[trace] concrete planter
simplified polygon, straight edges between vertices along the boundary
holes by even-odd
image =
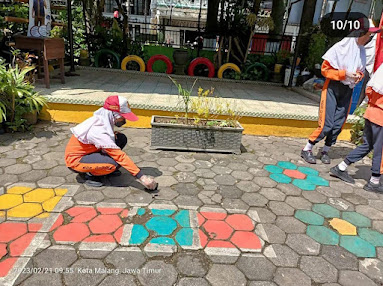
[[[161,123],[156,119],[163,118],[172,120],[176,120],[176,117],[156,116],[152,116],[151,124],[152,128],[151,143],[151,149],[164,149],[183,150],[194,151],[217,152],[231,153],[240,154],[241,140],[244,128],[238,123],[238,127],[221,127],[199,126],[195,126],[183,124],[169,123]]]

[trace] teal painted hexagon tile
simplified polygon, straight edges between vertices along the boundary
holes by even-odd
[[[177,228],[177,224],[175,220],[169,217],[163,216],[156,216],[152,218],[146,223],[146,227],[150,230],[151,230],[155,231],[158,235],[170,235]]]
[[[308,181],[306,180],[308,179],[301,180],[303,179],[295,179],[292,184],[299,188],[306,191],[314,191],[316,187],[317,186],[313,184]]]
[[[342,219],[343,219],[358,227],[371,227],[371,220],[368,218],[356,212],[342,212]]]
[[[314,204],[312,208],[313,211],[321,215],[326,218],[340,218],[340,211],[333,207],[329,205],[325,204]]]
[[[282,167],[280,168],[295,170],[297,169],[297,166],[294,164],[290,162],[286,161],[279,161],[277,164],[277,166]]]
[[[283,169],[277,166],[273,165],[268,165],[264,167],[265,170],[271,173],[276,174],[282,174],[283,170]]]
[[[175,245],[175,243],[173,239],[168,237],[155,237],[157,238],[152,238],[149,243],[157,244],[170,245]]]
[[[312,175],[308,175],[306,179],[308,181],[314,185],[321,186],[329,186],[329,184],[328,180],[325,179],[321,177]]]
[[[151,209],[152,214],[155,216],[171,216],[175,211],[176,210],[164,209]]]
[[[194,232],[193,229],[189,228],[183,228],[179,230],[175,237],[176,240],[179,245],[184,246],[191,246],[193,243],[193,236]]]
[[[295,217],[301,221],[307,224],[312,225],[323,225],[324,221],[324,218],[316,213],[306,210],[297,210],[295,213]]]
[[[144,208],[140,208],[137,210],[137,214],[140,216],[144,215],[146,211]]]
[[[190,220],[189,211],[187,210],[180,210],[175,216],[176,221],[183,227],[190,227]]]
[[[303,174],[310,175],[318,176],[319,174],[320,173],[316,170],[309,167],[305,167],[302,166],[298,167],[298,171],[302,172]]]
[[[377,231],[365,228],[359,228],[358,231],[359,236],[364,240],[368,242],[377,247],[382,246],[383,246],[383,234]]]
[[[333,231],[323,226],[309,225],[307,228],[306,234],[318,242],[322,244],[329,245],[338,245],[339,243],[339,235]]]
[[[132,226],[131,236],[129,242],[129,244],[135,245],[139,245],[143,243],[148,237],[149,235],[149,233],[142,225],[136,224]]]
[[[291,182],[292,180],[291,178],[283,174],[271,174],[270,177],[272,179],[278,183],[282,183],[287,184]]]
[[[358,257],[376,257],[376,251],[374,246],[368,242],[357,236],[342,236],[340,240],[340,246],[344,248]]]

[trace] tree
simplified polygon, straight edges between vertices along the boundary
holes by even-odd
[[[301,37],[298,54],[299,55],[303,58],[307,55],[310,42],[311,34],[313,27],[313,19],[315,14],[316,4],[317,0],[304,0],[304,6],[303,4],[301,24],[299,31],[299,37]]]
[[[274,28],[273,33],[278,35],[282,34],[283,30],[283,24],[285,9],[285,1],[283,0],[273,0],[272,3],[272,8],[271,17],[273,20],[274,24]]]
[[[220,0],[209,0],[208,3],[207,16],[206,29],[206,33],[212,34],[216,34],[218,31],[218,26],[219,28],[218,21],[218,15]]]

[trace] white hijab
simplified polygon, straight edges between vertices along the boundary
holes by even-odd
[[[118,113],[102,108],[101,108],[96,111],[92,117],[79,124],[71,129],[71,131],[74,135],[81,143],[86,144],[91,144],[100,149],[120,149],[115,142],[115,136],[113,128],[115,118],[120,117]]]
[[[380,66],[375,72],[368,83],[367,86],[371,86],[374,91],[382,95],[383,95],[383,64],[380,65]]]
[[[328,61],[333,68],[340,70],[345,70],[354,73],[359,70],[362,72],[364,72],[366,64],[366,54],[364,46],[357,45],[357,38],[346,37],[334,45],[323,55],[323,59]],[[355,88],[355,82],[346,79],[340,82],[347,85],[351,88]]]

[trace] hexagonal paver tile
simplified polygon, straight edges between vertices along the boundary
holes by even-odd
[[[326,218],[339,218],[340,216],[340,211],[333,207],[329,205],[325,204],[314,204],[312,208],[313,211],[321,215]]]
[[[32,188],[31,187],[19,186],[15,186],[13,187],[8,189],[7,192],[9,194],[24,194],[32,190]]]
[[[321,216],[311,211],[303,210],[297,210],[295,213],[295,217],[301,221],[308,224],[313,225],[323,225],[324,221],[324,218]]]
[[[268,281],[272,280],[276,268],[266,257],[260,256],[245,256],[241,256],[236,264],[239,269],[245,274],[247,278],[251,280],[264,281]]]
[[[17,194],[4,194],[0,196],[0,210],[4,210],[9,209],[16,206],[21,204],[23,201],[22,196]]]
[[[138,269],[144,264],[146,260],[142,253],[137,247],[132,247],[134,248],[118,248],[116,249],[108,255],[105,259],[106,262],[111,264],[115,267],[121,271],[123,271],[126,269],[134,270],[132,269]]]
[[[286,161],[280,161],[276,164],[280,167],[284,169],[296,170],[297,168],[298,167],[294,164],[290,162]]]
[[[264,169],[271,173],[276,174],[282,174],[284,170],[280,167],[273,165],[268,165],[264,167]]]
[[[307,177],[305,180],[297,179],[296,178],[293,182],[293,186],[294,185],[303,190],[307,191],[311,191],[315,190],[316,186],[316,185],[307,180]]]
[[[146,226],[149,230],[153,230],[154,231],[159,235],[170,235],[177,228],[177,224],[175,220],[169,217],[159,216],[158,217],[154,217],[149,220],[146,224]]]
[[[6,255],[7,253],[7,244],[3,243],[0,243],[0,259]]]
[[[27,233],[22,236],[18,238],[11,243],[9,245],[9,254],[12,256],[21,256],[26,248],[29,246],[35,235],[35,233]]]
[[[291,178],[298,179],[304,179],[306,178],[306,174],[303,173],[297,170],[293,170],[287,169],[283,171],[283,174]]]
[[[258,236],[252,232],[242,231],[235,231],[233,235],[230,240],[236,246],[244,251],[254,250],[258,250],[260,251],[262,247],[262,244]]]
[[[321,186],[329,186],[329,182],[325,179],[321,177],[312,175],[308,175],[306,179],[308,182],[314,185]]]
[[[137,224],[135,224],[134,226],[133,224],[131,236],[129,242],[129,244],[135,245],[139,245],[143,243],[149,236],[149,232],[146,230],[144,226]]]
[[[85,238],[90,235],[90,230],[89,232],[88,226],[82,223],[69,223],[69,224],[58,227],[56,231],[54,232],[53,237],[54,238],[56,242],[79,242],[83,240]]]
[[[377,247],[382,246],[383,246],[383,234],[378,232],[377,231],[365,228],[359,228],[358,233],[361,238],[366,241]]]
[[[193,243],[194,230],[190,228],[181,228],[177,233],[175,237],[175,239],[179,245],[184,246],[191,246]]]
[[[0,224],[0,231],[1,235],[0,238],[0,242],[8,243],[9,242],[16,239],[21,236],[25,234],[27,231],[27,225],[24,223],[16,223],[4,222]]]
[[[42,213],[43,211],[41,204],[35,203],[23,203],[13,208],[8,211],[8,216],[13,217],[23,218],[32,217],[36,216]]]
[[[141,271],[137,276],[142,285],[152,286],[167,285],[174,285],[177,279],[177,272],[173,265],[167,264],[162,261],[154,260],[146,263],[143,267],[143,269],[152,270],[150,271]]]
[[[319,172],[318,171],[313,169],[309,167],[305,167],[301,166],[296,169],[304,174],[309,175],[317,175],[315,176],[319,175]]]
[[[342,236],[340,240],[340,246],[341,246],[346,249],[350,252],[354,254],[358,257],[368,257],[372,258],[376,256],[376,251],[374,246],[368,242],[356,236]]]
[[[357,230],[355,226],[348,222],[344,220],[338,218],[334,218],[329,221],[329,225],[339,233],[339,234],[344,235],[357,235]]]
[[[53,189],[36,189],[24,195],[24,201],[27,202],[37,202],[41,203],[55,196]]]
[[[307,228],[307,235],[308,235],[319,243],[329,245],[337,245],[339,242],[339,235],[333,231],[323,226],[309,225]]]
[[[232,214],[234,215],[230,215],[224,220],[235,230],[237,230],[250,231],[254,229],[254,224],[250,218],[246,215],[242,214]]]
[[[343,286],[363,285],[364,286],[376,286],[377,284],[367,277],[367,276],[360,272],[356,271],[344,270],[346,271],[341,271],[339,277],[339,283]]]
[[[78,215],[71,220],[71,222],[75,223],[78,222],[78,223],[83,222],[87,222],[92,219],[96,216],[97,216],[97,213],[95,209],[93,208],[88,208],[88,211],[85,212]]]
[[[211,220],[224,220],[226,218],[227,214],[226,212],[201,212],[200,214],[205,218]],[[202,225],[201,223],[200,225]]]
[[[320,244],[305,234],[289,234],[287,237],[286,244],[298,253],[298,254],[303,255],[318,255],[320,250]]]
[[[337,281],[337,276],[338,272],[336,268],[324,259],[320,257],[309,256],[305,256],[301,258],[300,264],[300,268],[317,283],[328,283]]]
[[[272,174],[271,173],[270,178],[273,180],[278,183],[282,183],[287,184],[291,182],[292,180],[291,178],[283,174]]]
[[[113,233],[116,230],[122,225],[122,222],[118,215],[99,215],[91,221],[89,223],[89,227],[92,232],[92,233],[101,234]]]
[[[358,227],[371,227],[371,220],[363,215],[360,214],[356,212],[342,212],[342,219],[343,219]]]
[[[208,220],[203,226],[206,231],[211,239],[222,239],[224,240],[229,238],[233,232],[233,230],[228,224],[223,221],[214,221]]]
[[[275,275],[274,280],[278,285],[289,286],[294,286],[298,285],[303,286],[311,286],[311,279],[304,273],[301,270],[293,268],[278,268]],[[254,284],[257,285],[261,286],[263,285],[267,286],[268,285],[273,286],[270,284]],[[267,283],[269,282],[264,282]]]
[[[321,256],[332,264],[338,269],[345,270],[345,269],[354,270],[358,270],[358,258],[354,255],[343,248],[339,246],[335,246],[323,245],[322,248]]]

